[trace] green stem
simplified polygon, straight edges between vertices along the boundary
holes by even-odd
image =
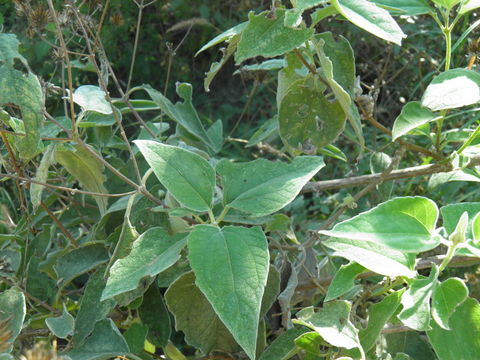
[[[208,213],[209,219],[211,224],[217,225],[217,222],[214,215],[212,210],[210,209],[208,209]]]
[[[449,247],[446,255],[445,256],[445,257],[440,265],[439,269],[439,273],[441,272],[447,267],[449,263],[452,259],[454,255],[457,245],[457,244],[452,243]]]
[[[462,146],[458,149],[457,153],[460,154],[465,150],[465,148],[469,146],[478,135],[480,132],[480,126],[477,126],[476,130],[472,133]]]
[[[222,211],[218,217],[216,221],[218,222],[216,223],[221,223],[228,212],[230,208],[229,206],[225,206]]]
[[[446,52],[445,71],[451,70],[450,69],[451,64],[452,46],[452,41],[451,34],[452,28],[448,26],[448,21],[443,30],[443,31],[445,38],[446,48]]]

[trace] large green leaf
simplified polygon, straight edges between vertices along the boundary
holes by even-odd
[[[344,129],[346,117],[341,105],[339,101],[329,101],[321,89],[316,88],[315,84],[307,78],[306,80],[299,80],[290,86],[288,92],[283,96],[278,115],[280,136],[285,144],[292,148],[308,154],[316,154],[318,149],[328,145],[333,142]]]
[[[380,6],[385,8],[390,11],[394,15],[401,15],[412,16],[425,14],[434,11],[428,4],[427,0],[373,0],[373,2]]]
[[[176,87],[177,93],[184,101],[174,104],[161,93],[148,85],[144,85],[143,87],[152,99],[168,117],[179,124],[181,128],[185,129],[189,133],[202,141],[212,153],[217,153],[220,149],[217,143],[211,138],[200,119],[196,110],[192,102],[192,86],[187,83],[177,83]]]
[[[56,146],[54,156],[56,162],[60,163],[65,169],[79,181],[80,185],[88,191],[107,194],[108,192],[104,186],[105,178],[103,174],[104,167],[102,163],[87,150],[79,145],[72,146]],[[102,216],[105,212],[108,204],[108,197],[94,196]]]
[[[432,303],[432,316],[439,326],[446,330],[450,330],[449,323],[449,319],[457,307],[465,301],[468,296],[468,288],[462,280],[457,278],[449,278],[437,286],[433,292]]]
[[[71,360],[105,360],[113,358],[117,356],[128,356],[130,351],[126,342],[120,332],[111,319],[105,319],[96,323],[93,333],[88,337],[84,343],[63,354],[71,358]]]
[[[40,83],[36,76],[30,71],[26,59],[18,52],[19,42],[14,34],[0,34],[0,107],[8,104],[12,104],[16,105],[20,108],[25,136],[15,139],[15,144],[22,159],[29,160],[37,154],[40,140],[40,128],[42,125],[43,118],[44,98]]]
[[[321,243],[335,251],[334,255],[343,257],[347,259],[358,263],[368,269],[377,273],[393,277],[400,276],[405,276],[411,278],[417,273],[413,270],[415,262],[415,258],[414,254],[410,254],[400,251],[394,250],[388,247],[372,242],[361,240],[337,238],[331,238]]]
[[[204,354],[208,354],[212,351],[217,349],[227,352],[235,352],[241,349],[215,312],[205,296],[195,284],[195,276],[192,271],[178,278],[168,289],[165,295],[166,302],[169,309],[175,317],[175,328],[185,334],[185,341],[189,344],[201,350]]]
[[[152,344],[161,347],[165,347],[169,340],[171,333],[171,325],[170,316],[166,308],[164,300],[158,288],[154,282],[144,295],[142,304],[138,310],[138,313],[142,323],[148,327],[148,335],[147,337]]]
[[[265,236],[259,227],[250,228],[229,226],[221,229],[215,226],[207,225],[197,225],[188,236],[189,260],[196,277],[196,284],[208,300],[219,317],[251,359],[255,359],[255,354],[261,304],[268,273],[269,259],[268,245]]]
[[[417,253],[435,248],[440,242],[440,238],[435,232],[435,225],[438,218],[438,208],[434,202],[424,197],[399,197],[383,203],[368,211],[362,213],[350,219],[335,225],[331,231],[321,231],[320,233],[337,238],[343,238],[368,241],[383,245],[396,250]]]
[[[319,157],[306,156],[295,158],[290,164],[278,162],[273,162],[261,159],[246,163],[234,163],[227,160],[221,160],[218,164],[216,170],[221,176],[224,194],[223,200],[225,205],[253,215],[257,217],[268,215],[279,210],[295,199],[302,187],[324,166],[323,158]]]
[[[357,348],[361,349],[360,342],[358,336],[358,331],[349,319],[350,316],[351,304],[346,301],[332,301],[334,302],[325,303],[319,311],[313,312],[313,308],[306,308],[297,313],[297,318],[296,323],[309,327],[318,332],[323,339],[332,345],[349,349]]]
[[[324,301],[329,301],[334,299],[345,294],[355,286],[355,277],[367,269],[355,262],[351,262],[351,263],[341,266],[336,273],[329,287]]]
[[[111,268],[107,283],[102,295],[102,300],[110,298],[121,293],[136,289],[138,284],[141,279],[147,276],[154,276],[172,266],[180,257],[180,253],[186,244],[186,236],[182,234],[170,235],[161,228],[155,227],[148,230],[136,239],[131,250],[130,254],[116,261]]]
[[[360,341],[365,352],[368,352],[375,344],[385,325],[395,313],[400,304],[402,294],[405,291],[402,289],[391,294],[385,297],[381,302],[371,305],[368,310],[368,324],[366,328],[360,330],[359,335]]]
[[[212,204],[215,185],[215,172],[211,165],[202,157],[190,151],[177,147],[163,144],[158,142],[147,140],[136,140],[135,143],[137,145],[159,180],[165,187],[182,206],[193,210],[202,212],[207,211],[211,208]]]
[[[4,351],[5,353],[9,353],[13,350],[14,341],[19,334],[22,328],[26,313],[26,306],[25,297],[23,293],[13,288],[12,288],[0,293],[0,322],[8,321],[7,326],[7,330],[10,335],[8,340],[5,345],[7,345]]]
[[[91,334],[95,327],[96,322],[105,318],[115,306],[116,302],[112,299],[101,301],[101,295],[106,283],[104,278],[105,268],[100,268],[89,279],[80,302],[80,308],[76,316],[73,337],[73,344],[79,345]]]
[[[459,68],[444,72],[434,78],[425,91],[422,100],[422,106],[426,107],[434,111],[457,108],[474,104],[480,101],[480,74],[476,71]]]
[[[414,101],[406,104],[402,109],[401,113],[395,120],[393,127],[392,136],[392,140],[396,140],[398,137],[408,134],[412,130],[420,126],[429,122],[438,120],[440,117],[436,114],[431,111],[427,108],[423,107],[420,102]]]
[[[480,306],[476,299],[468,298],[463,304],[459,306],[450,318],[450,326],[451,330],[447,330],[443,329],[434,322],[431,323],[432,329],[426,333],[437,355],[439,360],[480,359],[480,337],[476,335],[480,334]]]
[[[269,18],[269,12],[263,12],[257,15],[252,12],[249,13],[249,22],[247,26],[243,31],[235,55],[235,61],[238,64],[247,59],[258,56],[262,56],[268,58],[281,55],[300,46],[313,35],[314,30],[306,28],[302,29],[295,29],[284,26],[285,10],[281,9],[276,9],[275,16]]]
[[[381,8],[369,1],[365,0],[332,0],[331,2],[344,17],[354,24],[378,37],[401,46],[402,39],[406,36],[387,10]]]
[[[430,329],[430,301],[432,294],[438,283],[438,267],[434,265],[428,278],[420,277],[412,281],[409,287],[402,296],[401,303],[403,307],[402,311],[398,314],[398,318],[406,325],[413,329],[420,331],[425,331]]]
[[[473,220],[476,215],[480,213],[480,202],[468,202],[464,203],[451,204],[444,206],[440,209],[442,217],[444,227],[448,234],[452,234],[454,231],[464,211],[468,212],[469,224],[467,227],[466,238],[471,240],[473,237],[473,231],[472,233],[473,225]]]

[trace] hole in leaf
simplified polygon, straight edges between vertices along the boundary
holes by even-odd
[[[18,58],[14,58],[14,63],[13,65],[14,69],[15,69],[21,72],[24,76],[28,76],[29,72],[29,70],[25,64]]]

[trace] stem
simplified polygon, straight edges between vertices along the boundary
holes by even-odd
[[[217,222],[214,215],[212,210],[210,209],[208,209],[208,213],[209,219],[211,224],[217,225]]]
[[[451,64],[452,46],[451,33],[452,29],[451,27],[449,28],[447,23],[445,28],[443,31],[445,38],[446,48],[446,52],[445,71],[451,70],[450,69]]]
[[[439,273],[443,271],[448,265],[452,259],[454,255],[455,251],[457,247],[457,244],[452,243],[449,247],[446,255],[439,267]]]
[[[472,133],[462,146],[458,149],[457,154],[461,154],[465,149],[465,148],[469,146],[478,135],[480,132],[480,126],[477,126],[476,130]]]
[[[144,7],[143,0],[141,0],[139,5],[137,3],[139,10],[137,20],[136,31],[133,51],[130,69],[129,74],[126,91],[128,92],[129,88],[130,88],[131,82],[133,75],[134,68],[136,56],[139,39],[140,30],[143,12]]]
[[[217,223],[221,223],[228,212],[230,208],[229,206],[225,206],[220,214],[216,220]]]

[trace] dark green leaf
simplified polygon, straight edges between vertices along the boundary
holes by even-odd
[[[159,347],[165,347],[169,340],[171,333],[171,326],[170,317],[163,298],[158,288],[154,282],[144,295],[143,301],[138,311],[142,323],[148,327],[148,340],[153,344]]]

